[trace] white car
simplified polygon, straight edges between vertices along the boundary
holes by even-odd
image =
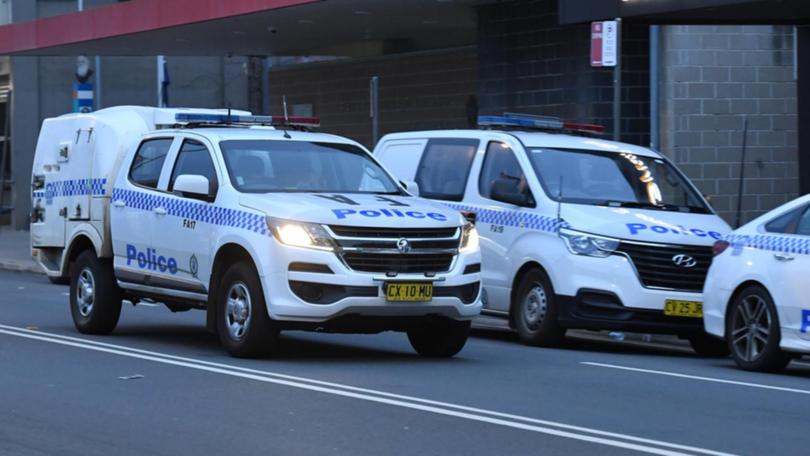
[[[667,158],[649,149],[581,134],[583,130],[595,130],[594,126],[571,125],[554,119],[515,115],[481,117],[479,130],[420,131],[385,135],[375,149],[375,154],[397,177],[418,183],[421,196],[438,200],[449,207],[474,213],[481,238],[485,314],[506,317],[525,343],[548,346],[559,342],[567,328],[674,334],[689,339],[696,351],[709,355],[724,354],[725,344],[705,334],[702,321],[702,291],[714,241],[731,231],[687,178]]]
[[[810,195],[806,195],[782,206],[750,222],[714,245],[715,258],[708,274],[705,289],[704,323],[707,332],[726,339],[734,361],[743,369],[762,371],[776,371],[785,367],[793,357],[810,352]]]
[[[223,346],[234,356],[257,356],[272,350],[280,329],[354,332],[406,331],[415,350],[426,356],[452,356],[464,346],[472,319],[480,313],[480,255],[476,230],[458,211],[414,196],[387,173],[359,143],[338,136],[301,131],[302,124],[283,119],[222,111],[115,107],[89,114],[69,115],[45,120],[37,146],[33,174],[31,240],[39,262],[52,278],[71,278],[70,304],[75,326],[84,333],[108,333],[116,327],[123,301],[155,300],[175,311],[197,308],[207,311],[208,328],[218,333]]]

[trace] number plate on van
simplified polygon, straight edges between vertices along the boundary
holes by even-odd
[[[665,302],[664,314],[668,316],[686,317],[699,318],[703,317],[703,302],[676,300],[670,299]]]
[[[388,283],[386,287],[386,300],[392,302],[413,302],[428,301],[432,300],[433,292],[433,285],[429,283]]]

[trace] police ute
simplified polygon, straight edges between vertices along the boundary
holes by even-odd
[[[704,322],[707,332],[726,339],[733,359],[743,369],[761,371],[779,371],[793,358],[810,353],[810,282],[807,275],[810,270],[810,194],[782,206],[746,224],[715,244],[715,259],[710,269],[704,292],[706,298]]]
[[[373,153],[399,178],[416,181],[421,195],[474,216],[481,238],[484,314],[506,317],[526,344],[553,345],[561,341],[567,329],[611,330],[678,335],[689,340],[698,354],[719,355],[725,353],[725,343],[704,333],[702,291],[712,256],[712,244],[731,230],[689,180],[664,156],[647,148],[600,139],[601,126],[567,123],[555,118],[510,114],[479,117],[479,130],[426,131],[390,134],[382,138]]]
[[[224,348],[234,356],[260,356],[272,351],[282,330],[374,333],[389,330],[406,332],[414,349],[423,356],[454,356],[467,341],[471,320],[480,313],[480,253],[476,229],[457,210],[413,196],[414,185],[396,181],[359,143],[337,136],[307,131],[319,124],[316,118],[257,116],[241,111],[115,107],[88,114],[71,114],[45,120],[38,140],[32,178],[31,244],[38,262],[53,280],[70,279],[70,309],[76,328],[82,333],[105,334],[116,328],[123,302],[160,301],[173,311],[205,309],[208,328],[218,334]]]

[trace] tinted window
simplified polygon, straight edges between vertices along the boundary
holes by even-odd
[[[529,157],[536,174],[551,199],[580,204],[601,205],[621,207],[635,207],[686,212],[711,213],[709,209],[688,181],[677,169],[664,159],[625,153],[609,153],[585,150],[565,150],[545,148],[531,148],[529,152]]]
[[[430,139],[428,143],[420,163],[415,180],[419,187],[420,195],[424,197],[445,200],[462,201],[469,173],[479,142],[478,140],[464,139]]]
[[[174,139],[167,138],[144,141],[140,146],[133,161],[129,174],[131,181],[138,185],[153,188],[157,188],[158,183],[163,165],[167,154]]]
[[[397,184],[364,150],[350,144],[292,141],[258,140],[223,140],[220,145],[232,185],[240,192],[251,193],[286,192],[324,192],[349,193],[402,194]]]
[[[796,234],[803,235],[810,235],[810,209],[806,209],[803,213],[801,217],[798,222],[798,225],[796,230]]]
[[[808,206],[802,206],[802,207],[792,210],[772,220],[765,225],[765,230],[772,233],[795,234],[800,215],[805,212]]]
[[[511,148],[507,145],[502,143],[492,142],[487,149],[479,180],[479,191],[481,195],[486,198],[490,198],[492,187],[496,185],[509,192],[520,194],[528,192],[528,189],[525,176],[520,165]]]
[[[208,150],[202,143],[192,140],[185,140],[178,154],[172,174],[168,190],[173,191],[175,180],[180,175],[200,175],[208,178],[210,185],[210,190],[212,194],[217,187],[217,181],[216,172],[210,155]]]

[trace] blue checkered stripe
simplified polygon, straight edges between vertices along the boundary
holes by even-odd
[[[810,255],[810,238],[803,238],[774,235],[732,235],[725,236],[725,240],[731,244],[733,248],[738,248],[748,247],[762,250],[786,253],[797,254]]]
[[[104,196],[106,193],[107,178],[97,178],[95,179],[81,179],[47,182],[44,190],[31,192],[34,199],[43,198],[46,200],[46,205],[52,204],[54,198],[60,197],[81,196],[87,195],[94,196]]]
[[[526,211],[522,211],[493,209],[484,209],[460,204],[450,203],[442,203],[455,210],[475,212],[477,222],[522,228],[553,233],[558,233],[560,228],[567,228],[569,225],[565,222],[555,217],[550,217]]]
[[[112,199],[116,201],[121,200],[129,207],[145,211],[151,211],[158,206],[166,209],[168,215],[201,222],[219,226],[239,228],[263,235],[270,235],[265,217],[259,214],[188,200],[170,196],[157,195],[139,191],[114,188],[112,194]]]

